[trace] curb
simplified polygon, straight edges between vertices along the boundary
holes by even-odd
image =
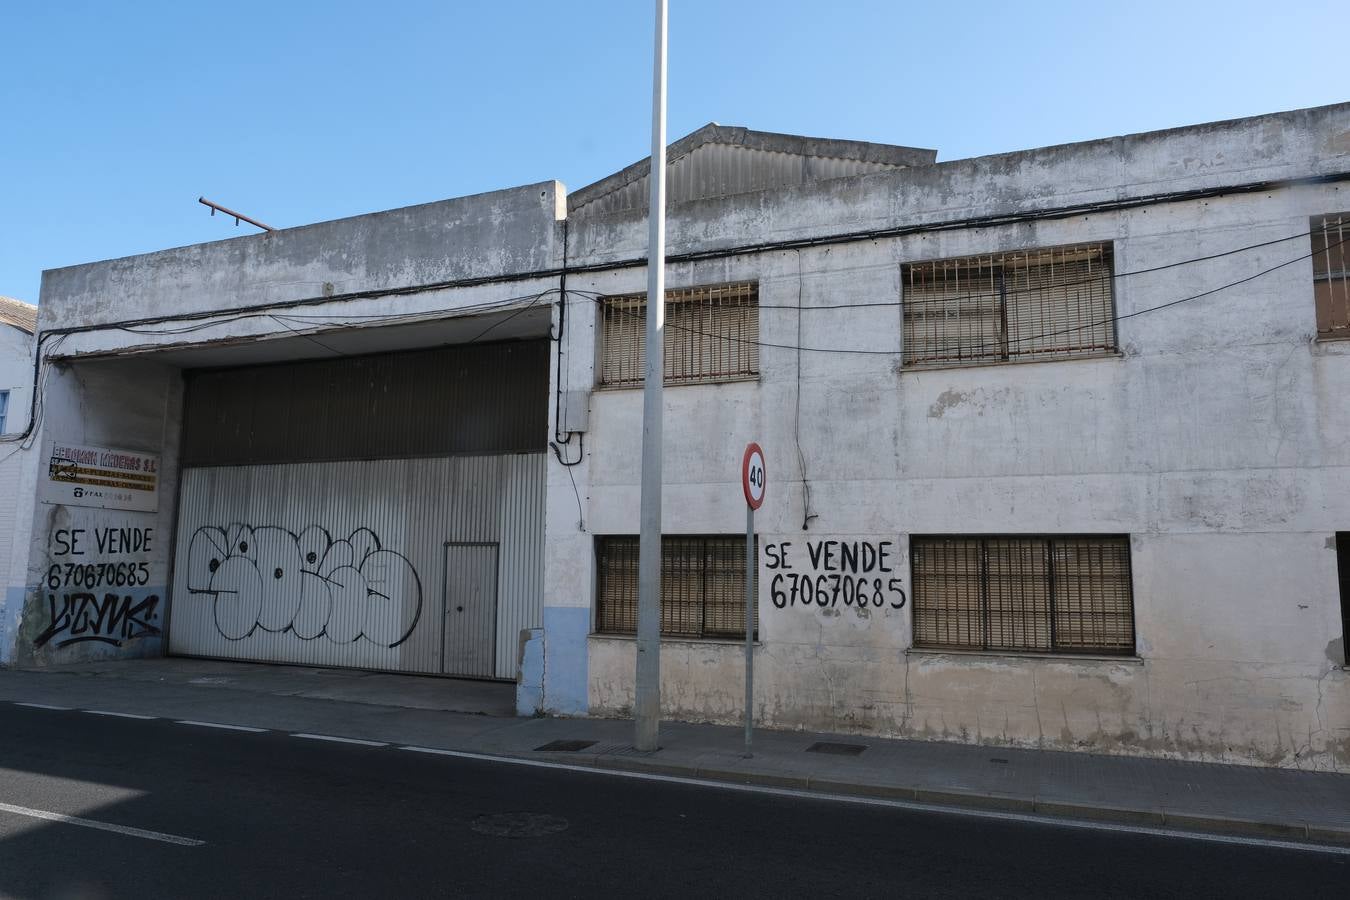
[[[681,762],[644,755],[618,755],[608,752],[553,753],[505,748],[490,741],[487,745],[438,748],[455,753],[506,761],[563,763],[570,766],[620,773],[632,773],[791,790],[826,798],[868,798],[924,805],[929,809],[980,810],[1037,816],[1050,825],[1056,820],[1113,824],[1205,834],[1290,841],[1311,845],[1350,847],[1350,823],[1319,824],[1301,821],[1273,821],[1191,811],[1163,806],[1124,806],[1108,803],[1089,803],[1057,798],[862,782],[820,777],[801,772],[737,769],[728,767],[726,754],[703,754],[720,757],[717,763]],[[287,727],[263,726],[269,730],[286,731]],[[490,733],[497,734],[506,729],[494,727]]]
[[[1104,803],[1090,804],[1064,800],[993,793],[945,790],[833,780],[805,775],[749,771],[635,758],[588,754],[567,758],[568,764],[619,772],[634,772],[699,779],[706,781],[783,788],[827,796],[862,797],[918,803],[930,806],[1042,815],[1048,823],[1061,819],[1169,829],[1209,834],[1265,838],[1350,847],[1350,827],[1316,826],[1301,822],[1275,822],[1190,812],[1160,807],[1127,807]],[[563,761],[552,754],[532,752],[505,752],[497,755],[540,761]]]

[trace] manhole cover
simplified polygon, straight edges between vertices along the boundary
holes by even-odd
[[[595,745],[596,741],[576,740],[556,740],[536,748],[535,751],[552,752],[576,752],[590,747]]]
[[[471,822],[471,829],[478,833],[496,837],[517,838],[538,837],[562,831],[569,827],[569,823],[566,819],[552,815],[526,812],[502,813],[480,815]]]
[[[817,742],[808,747],[806,752],[810,752],[837,755],[858,756],[866,750],[865,745],[861,745],[830,742]]]

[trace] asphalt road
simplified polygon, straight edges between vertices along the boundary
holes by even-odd
[[[1350,884],[1350,856],[875,807],[483,762],[396,749],[305,740],[281,733],[250,733],[0,704],[0,895],[7,897],[661,896],[1038,897],[1342,897]],[[35,818],[36,813],[56,813],[160,834],[158,838]],[[176,835],[202,844],[165,843]]]

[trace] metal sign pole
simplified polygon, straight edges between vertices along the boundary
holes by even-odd
[[[753,707],[753,648],[755,601],[755,584],[754,507],[747,503],[746,557],[745,642],[745,664],[746,668],[745,689],[745,741],[744,756],[749,759],[752,755]]]
[[[640,507],[639,588],[634,708],[636,750],[653,751],[659,749],[660,691],[660,607],[662,539],[662,488],[664,344],[664,294],[666,167],[666,53],[667,1],[656,0],[655,9],[652,145],[650,164],[649,238]]]
[[[746,543],[745,613],[745,737],[744,758],[752,757],[753,719],[753,649],[757,600],[754,514],[764,500],[766,485],[766,470],[763,451],[758,443],[752,442],[746,446],[741,465],[742,487],[747,506]]]

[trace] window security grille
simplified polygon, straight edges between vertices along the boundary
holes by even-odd
[[[759,373],[759,333],[757,284],[740,284],[666,291],[664,346],[664,371],[667,384],[707,382],[754,376]],[[634,386],[643,384],[645,361],[646,295],[642,294],[601,298],[601,384],[608,386]]]
[[[664,537],[662,543],[661,635],[676,637],[743,637],[745,632],[745,542],[743,536]],[[630,536],[597,537],[597,633],[635,634],[637,629],[639,538]]]
[[[1133,654],[1134,628],[1128,537],[1122,536],[1026,537],[974,537],[936,536],[912,538],[913,622],[916,647],[1078,653]]]
[[[905,366],[942,366],[1032,358],[1082,355],[1116,349],[1112,284],[1112,246],[1107,242],[906,264],[902,268]]]
[[[1317,328],[1318,337],[1350,337],[1350,213],[1312,219],[1311,228],[1312,257]]]

